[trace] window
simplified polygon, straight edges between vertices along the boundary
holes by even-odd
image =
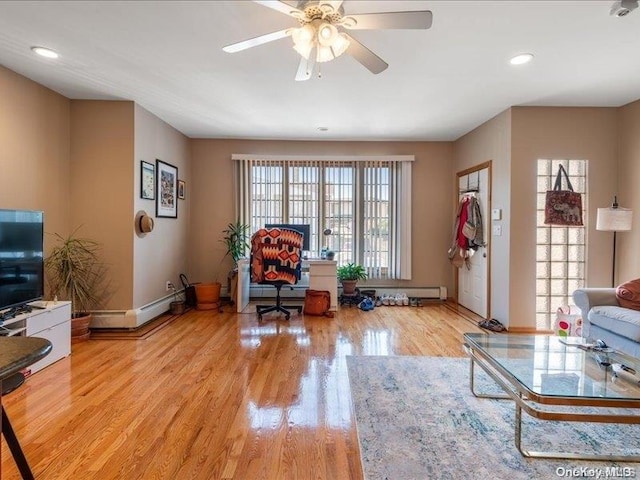
[[[536,270],[536,329],[552,329],[557,308],[564,305],[573,304],[572,295],[573,291],[585,285],[585,273],[587,205],[587,160],[557,160],[539,159],[537,175],[537,225]],[[583,221],[586,226],[578,227],[549,226],[544,224],[544,213],[546,190],[552,190],[560,163],[566,169],[575,192],[583,193]]]
[[[252,232],[269,223],[311,224],[310,248],[313,255],[325,247],[335,252],[338,265],[353,262],[361,264],[367,269],[370,278],[389,279],[399,278],[410,279],[411,271],[410,225],[411,157],[367,158],[353,157],[339,158],[281,158],[234,155],[237,172],[239,216],[241,221],[251,225]]]

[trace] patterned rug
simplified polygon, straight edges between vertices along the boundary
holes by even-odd
[[[599,470],[602,478],[640,477],[640,463],[527,459],[520,454],[514,444],[514,403],[509,400],[477,399],[469,391],[469,359],[463,358],[349,356],[347,361],[364,473],[367,480],[486,479],[519,479],[596,478]],[[584,453],[628,453],[640,455],[640,425],[620,425],[567,422],[538,421],[523,413],[523,447],[532,450],[578,451]],[[476,374],[476,391],[499,392],[499,387],[478,368]]]

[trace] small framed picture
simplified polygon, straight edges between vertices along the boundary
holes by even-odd
[[[181,180],[178,180],[178,199],[185,199],[185,181]]]
[[[157,188],[156,209],[156,217],[177,218],[177,200],[178,178],[178,167],[167,163],[160,160],[156,160],[156,184]]]
[[[140,197],[143,199],[148,199],[153,200],[155,197],[155,166],[152,164],[141,160],[141,169],[140,173],[141,177],[140,190]]]

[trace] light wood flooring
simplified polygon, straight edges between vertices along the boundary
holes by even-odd
[[[345,355],[387,355],[464,356],[461,346],[462,333],[481,331],[471,318],[440,302],[427,303],[422,307],[380,307],[370,312],[344,307],[334,318],[293,316],[290,322],[266,319],[259,324],[255,315],[190,311],[144,340],[93,340],[73,346],[73,355],[30,377],[24,385],[2,399],[35,476],[38,480],[137,479],[232,479],[361,480],[362,474]],[[3,441],[1,479],[21,478]]]

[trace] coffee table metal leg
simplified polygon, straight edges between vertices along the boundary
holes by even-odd
[[[508,395],[490,394],[480,393],[475,392],[474,374],[474,370],[475,372],[474,366],[475,362],[473,357],[470,357],[470,388],[473,395],[478,398],[501,399],[510,399],[512,398]]]
[[[584,460],[626,462],[636,462],[640,461],[640,456],[636,455],[627,455],[629,456],[608,454],[600,455],[585,455],[576,453],[568,452],[533,451],[522,448],[522,409],[517,401],[515,404],[515,444],[520,453],[525,457],[532,458],[560,459],[579,460]]]

